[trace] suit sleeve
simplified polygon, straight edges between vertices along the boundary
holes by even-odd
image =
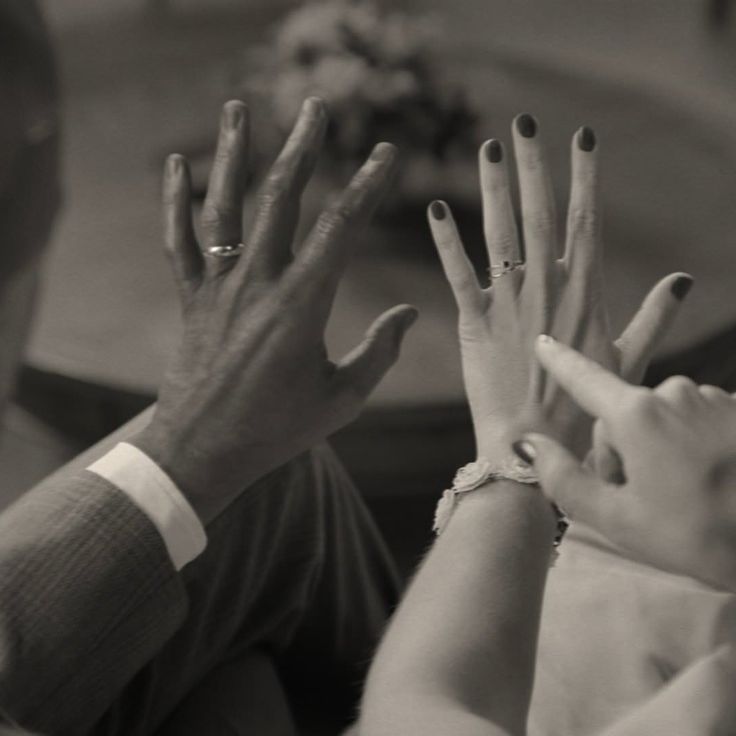
[[[33,732],[71,734],[82,733],[101,716],[127,682],[146,664],[182,624],[188,608],[183,583],[175,570],[159,532],[143,512],[110,482],[86,470],[76,476],[50,479],[29,492],[0,515],[0,711],[6,720]]]

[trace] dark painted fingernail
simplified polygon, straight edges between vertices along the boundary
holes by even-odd
[[[528,441],[522,440],[518,440],[511,445],[514,452],[521,460],[530,465],[533,465],[536,457],[536,450]]]
[[[525,138],[530,138],[534,137],[537,131],[537,124],[535,119],[531,114],[525,113],[518,116],[516,120],[517,131]]]
[[[389,143],[383,142],[376,145],[371,153],[370,158],[371,160],[381,162],[390,160],[394,158],[396,150],[396,147]]]
[[[498,163],[502,160],[503,154],[502,146],[498,140],[493,139],[485,143],[485,153],[487,160],[491,163]]]
[[[589,126],[583,126],[579,131],[577,137],[577,141],[579,149],[585,152],[592,152],[596,145],[596,137],[594,131]]]
[[[237,130],[240,126],[242,122],[244,113],[244,105],[238,101],[231,101],[226,103],[223,110],[223,126],[231,130]]]
[[[681,276],[674,281],[671,287],[671,292],[677,300],[683,300],[691,289],[694,280],[688,276]]]
[[[436,200],[431,203],[430,207],[430,211],[432,216],[435,220],[441,220],[445,219],[446,215],[446,208],[443,202]]]

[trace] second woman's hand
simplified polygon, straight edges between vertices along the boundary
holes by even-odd
[[[583,355],[547,337],[541,337],[536,350],[540,360],[553,377],[586,412],[597,419],[595,437],[597,455],[603,446],[619,456],[624,474],[615,482],[582,464],[565,446],[542,434],[527,434],[518,449],[533,461],[545,494],[562,506],[572,519],[585,523],[640,561],[699,579],[736,593],[736,398],[714,386],[698,386],[682,376],[670,378],[654,390],[631,386]]]

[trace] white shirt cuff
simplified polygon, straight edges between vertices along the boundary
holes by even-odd
[[[207,540],[203,525],[181,492],[170,478],[150,457],[133,445],[126,443],[120,443],[108,453],[91,465],[87,469],[113,484],[129,497],[147,516],[160,533],[175,569],[179,570],[205,550]]]

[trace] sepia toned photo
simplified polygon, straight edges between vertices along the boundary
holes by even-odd
[[[0,736],[736,736],[736,2],[722,0],[0,0]]]

